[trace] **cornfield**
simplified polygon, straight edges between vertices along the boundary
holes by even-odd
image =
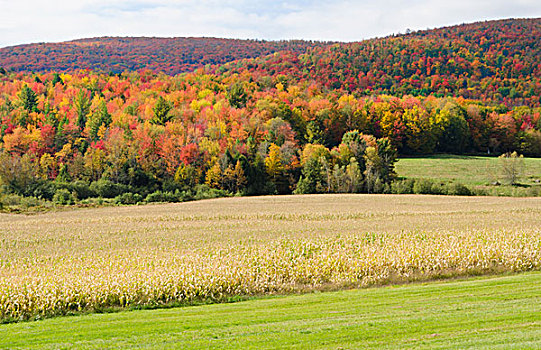
[[[4,321],[33,319],[76,312],[98,311],[110,308],[149,307],[179,303],[218,302],[246,296],[363,286],[444,277],[508,271],[516,272],[541,268],[541,200],[533,198],[484,198],[413,196],[321,195],[222,199],[176,204],[75,210],[28,216],[0,215],[0,318]]]

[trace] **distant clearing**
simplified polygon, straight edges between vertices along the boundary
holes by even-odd
[[[462,183],[468,185],[479,185],[483,186],[490,185],[494,182],[498,181],[503,184],[505,181],[502,175],[500,158],[494,157],[469,156],[451,155],[435,155],[412,158],[401,158],[395,165],[395,169],[400,177],[411,178],[424,178],[445,181],[453,181]],[[520,182],[525,185],[540,185],[537,181],[541,181],[541,158],[524,158],[524,173]]]

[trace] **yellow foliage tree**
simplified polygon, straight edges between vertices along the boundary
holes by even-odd
[[[268,156],[265,158],[265,162],[266,170],[269,176],[274,180],[283,172],[284,168],[281,158],[280,151],[280,147],[273,143],[272,143],[270,147]]]
[[[207,172],[205,179],[205,182],[209,187],[214,188],[220,189],[221,188],[222,178],[222,172],[219,164],[216,162]]]

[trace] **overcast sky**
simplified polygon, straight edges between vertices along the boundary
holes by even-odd
[[[316,1],[298,0],[284,1],[262,0],[137,0],[133,1],[123,0],[0,0],[0,47],[26,43],[63,41],[72,39],[101,36],[196,36],[263,39],[300,39],[354,41],[412,30],[423,29],[483,20],[505,18],[541,17],[541,0],[366,0],[353,1],[341,0]]]

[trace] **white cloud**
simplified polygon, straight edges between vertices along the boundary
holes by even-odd
[[[537,0],[519,0],[511,2],[507,0],[408,0],[352,1],[346,0],[326,1],[318,0],[314,1],[302,0],[295,1],[249,0],[135,0],[102,0],[58,1],[26,0],[13,1],[0,0],[0,29],[2,33],[0,47],[32,42],[57,41],[106,35],[117,36],[207,36],[270,39],[302,39],[351,41],[402,32],[408,28],[416,30],[488,19],[516,17],[541,17],[541,2]]]

